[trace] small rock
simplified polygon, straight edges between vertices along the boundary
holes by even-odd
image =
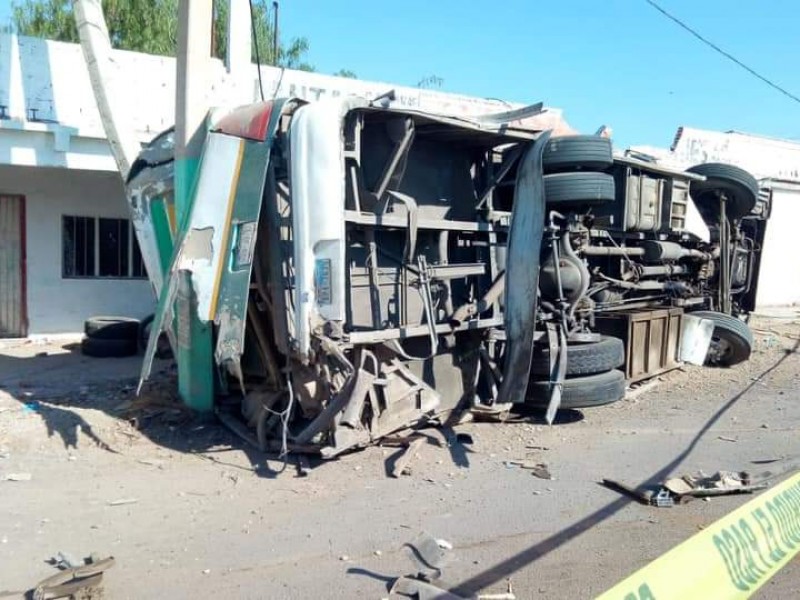
[[[374,553],[374,555],[379,557],[382,556],[382,551],[380,550],[375,550]]]
[[[362,466],[361,465],[357,465],[353,467],[354,472],[355,471],[359,471],[362,470]]]
[[[4,537],[0,538],[0,543],[5,544],[9,541],[8,540],[7,536],[2,536]]]
[[[22,482],[27,481],[31,481],[32,477],[31,473],[21,472],[23,473],[9,473],[2,478],[7,481]]]
[[[766,423],[765,423],[761,425],[761,428],[764,429],[769,429],[769,425]]]
[[[76,461],[77,459],[78,458],[74,455],[70,454],[67,459],[69,460],[67,461]]]
[[[202,573],[206,575],[209,574],[210,574],[211,570],[209,569],[206,569],[202,570]]]
[[[341,555],[340,557],[339,555],[339,560],[342,561],[349,561],[350,559],[351,558],[347,555]]]

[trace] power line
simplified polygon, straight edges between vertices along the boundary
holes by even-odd
[[[800,103],[800,98],[757,72],[703,36],[684,22],[668,12],[653,0],[644,0],[650,5],[665,16],[687,31],[695,37],[719,53],[771,87],[798,103]]]

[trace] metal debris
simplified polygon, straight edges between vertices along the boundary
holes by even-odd
[[[408,551],[408,555],[411,561],[416,567],[418,575],[428,581],[437,579],[441,576],[442,568],[446,561],[446,549],[439,542],[436,538],[425,532],[421,532],[413,542],[404,544]]]
[[[530,470],[532,475],[538,478],[549,480],[553,479],[548,467],[545,463],[536,463],[532,461],[505,461],[505,466],[517,466],[526,470]]]
[[[766,482],[754,483],[747,472],[720,471],[710,476],[701,472],[695,475],[690,475],[665,481],[664,486],[675,494],[681,496],[706,497],[742,493],[749,493],[769,487]],[[679,493],[673,490],[680,490]]]
[[[98,588],[102,583],[103,573],[115,565],[115,559],[110,557],[100,560],[93,554],[88,563],[78,566],[64,569],[59,573],[46,578],[39,582],[28,594],[34,600],[49,600],[57,598],[78,596],[80,592],[93,588]]]
[[[117,506],[138,503],[139,500],[136,498],[123,498],[115,500],[107,502],[108,506]]]
[[[402,454],[396,460],[391,473],[392,477],[398,478],[402,475],[411,475],[411,469],[409,464],[412,459],[426,440],[426,438],[418,435],[407,441],[406,447]]]
[[[399,577],[394,583],[390,590],[390,597],[398,597],[399,594],[405,597],[414,597],[420,600],[467,600],[466,598],[452,593],[425,581],[408,577]]]

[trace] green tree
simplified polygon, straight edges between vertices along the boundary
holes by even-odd
[[[101,0],[112,45],[116,48],[159,55],[174,56],[177,48],[177,12],[178,0]],[[69,42],[78,42],[79,38],[70,0],[28,0],[12,6],[12,21],[17,34]],[[314,67],[306,59],[309,49],[307,38],[295,38],[286,43],[279,44],[276,57],[273,48],[273,31],[270,5],[267,0],[252,0],[256,39],[253,45],[253,59],[256,54],[256,42],[261,63],[302,70],[313,71]],[[226,0],[214,0],[214,15],[212,49],[215,56],[223,58],[226,50],[226,27],[228,6]]]
[[[357,75],[352,71],[348,69],[340,69],[332,75],[345,78],[351,78],[356,79]]]

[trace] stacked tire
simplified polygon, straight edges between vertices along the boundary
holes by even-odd
[[[549,210],[585,212],[594,205],[615,201],[616,197],[614,178],[609,172],[613,164],[612,141],[601,136],[577,135],[551,139],[545,148],[543,158],[545,201]],[[573,409],[604,405],[620,400],[624,396],[626,384],[624,373],[617,369],[625,360],[623,343],[620,339],[601,335],[598,341],[569,344],[567,351],[566,378],[562,386],[561,408]],[[537,407],[548,407],[552,391],[549,350],[546,344],[536,344],[534,353],[525,404]]]
[[[566,378],[562,386],[561,408],[572,409],[600,406],[618,401],[624,396],[626,385],[624,373],[616,368],[623,364],[625,359],[623,342],[618,338],[601,335],[598,341],[568,344],[567,356]],[[536,344],[534,352],[525,404],[545,408],[549,403],[552,391],[550,380],[550,361],[549,350],[546,345]]]
[[[85,355],[98,358],[119,357],[124,357],[136,355],[139,348],[140,320],[131,318],[106,316],[96,316],[86,320],[84,326],[84,337],[81,343],[81,352]]]
[[[615,200],[615,188],[613,176],[608,173],[613,164],[613,157],[611,141],[605,137],[586,135],[551,138],[544,150],[543,159],[545,200],[549,208],[559,210],[580,209]]]

